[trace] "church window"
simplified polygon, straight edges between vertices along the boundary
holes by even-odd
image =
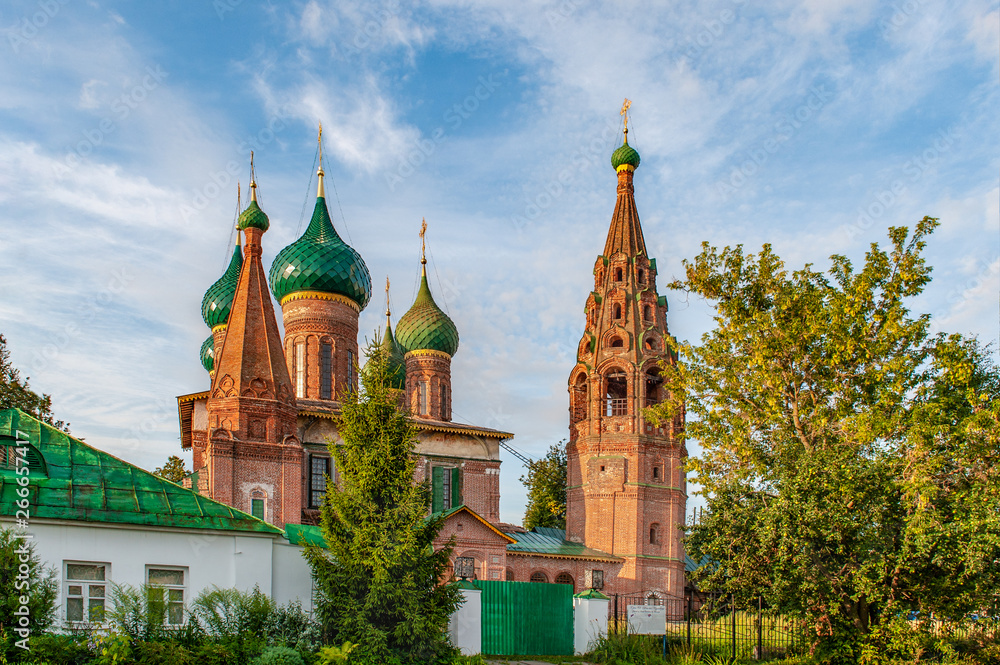
[[[429,415],[428,394],[428,384],[426,381],[422,381],[418,384],[419,402],[419,415]]]
[[[622,308],[621,304],[615,304],[613,307],[613,319],[618,320],[622,318]]]
[[[178,568],[147,568],[147,584],[152,587],[159,587],[164,589],[164,599],[166,603],[166,624],[179,625],[184,624],[185,591],[186,593],[185,578],[186,569]]]
[[[540,571],[536,571],[531,574],[530,578],[530,582],[541,583],[548,583],[548,578],[546,574]]]
[[[320,384],[320,398],[326,400],[332,399],[332,344],[329,342],[322,342],[320,348],[321,371]]]
[[[644,346],[647,351],[655,351],[657,347],[656,348],[656,343],[655,339],[651,338],[646,338],[645,343],[644,341]]]
[[[623,280],[623,272],[621,268],[616,268],[615,271],[615,282],[619,282]]]
[[[355,355],[353,351],[348,350],[347,355],[347,385],[348,389],[356,389]]]
[[[662,398],[661,393],[661,388],[663,380],[658,367],[653,367],[646,372],[645,379],[645,389],[646,393],[645,397],[646,407],[651,406],[660,402]]]
[[[507,581],[515,581],[515,577],[513,569],[508,567],[506,570],[506,574],[505,579]]]
[[[563,584],[574,585],[574,581],[572,577],[569,573],[563,572],[558,574],[555,578],[555,584]]]
[[[652,477],[655,481],[660,479],[660,470],[658,466],[654,466],[652,469]]]
[[[432,512],[442,512],[461,505],[460,482],[461,468],[434,466],[432,470]]]
[[[572,393],[572,417],[573,423],[579,422],[586,419],[587,415],[587,403],[588,399],[587,378],[585,374],[581,373],[575,380]]]
[[[659,524],[655,523],[650,525],[649,536],[649,540],[650,544],[659,544]]]
[[[638,271],[638,282],[640,283],[644,283],[645,281],[645,274],[644,270],[640,269]]]
[[[324,456],[314,455],[310,457],[310,461],[309,508],[320,508],[327,489],[327,478],[330,473],[330,459]]]
[[[67,563],[64,578],[65,601],[65,614],[67,622],[86,622],[98,624],[103,623],[104,619],[109,564],[100,563]]]
[[[643,317],[646,322],[652,320],[651,309],[649,305],[644,305],[643,312]]]
[[[610,346],[613,348],[623,348],[624,344],[622,337],[614,337],[611,341]]]
[[[614,370],[606,376],[606,416],[623,416],[628,414],[628,396],[627,379],[625,373],[619,370]]]
[[[305,398],[306,394],[306,371],[305,346],[305,342],[297,342],[294,347],[295,357],[296,398]]]
[[[443,382],[440,385],[440,406],[442,418],[447,412],[448,396],[448,385]]]

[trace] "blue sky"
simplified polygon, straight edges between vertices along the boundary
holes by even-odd
[[[257,2],[253,0],[142,3],[39,0],[0,3],[0,331],[35,389],[53,394],[56,413],[87,441],[149,469],[179,451],[175,396],[207,387],[197,353],[208,332],[198,312],[203,292],[222,272],[231,252],[236,180],[247,184],[249,149],[255,149],[261,203],[273,224],[264,238],[265,265],[302,230],[315,193],[316,122],[323,121],[328,195],[336,226],[365,259],[376,285],[391,277],[394,321],[410,306],[417,285],[420,219],[427,217],[432,288],[459,328],[462,342],[453,364],[455,419],[516,432],[515,446],[535,457],[568,434],[566,382],[584,324],[583,308],[613,209],[616,180],[608,159],[620,140],[619,108],[625,96],[633,100],[630,140],[643,157],[634,182],[647,245],[658,262],[660,292],[669,298],[671,333],[696,340],[712,323],[705,305],[663,288],[704,242],[753,248],[769,242],[790,266],[825,265],[833,252],[861,261],[870,242],[882,242],[889,225],[911,225],[927,214],[942,219],[927,251],[935,279],[913,308],[932,314],[935,329],[976,335],[986,343],[1000,338],[1000,91],[998,87],[998,4],[990,1],[873,3],[852,0],[675,2],[666,7],[617,2]],[[501,479],[503,519],[520,523],[524,502],[520,464],[505,453]],[[378,286],[360,324],[363,338],[382,323],[382,293]]]

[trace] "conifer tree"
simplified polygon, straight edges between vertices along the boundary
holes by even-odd
[[[328,548],[310,547],[306,552],[319,593],[318,610],[328,640],[336,644],[348,641],[359,645],[355,653],[362,662],[448,662],[455,654],[445,634],[449,618],[458,605],[460,596],[456,585],[445,582],[452,545],[435,551],[432,544],[444,521],[440,515],[429,515],[430,495],[427,485],[414,483],[415,457],[415,429],[407,414],[399,409],[400,391],[392,388],[388,359],[377,344],[369,344],[367,365],[360,371],[361,393],[349,392],[342,397],[342,411],[337,425],[343,444],[328,444],[338,472],[338,483],[328,482],[328,491],[321,512],[321,528]]]

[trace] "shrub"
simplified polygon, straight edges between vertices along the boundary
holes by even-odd
[[[176,642],[171,641],[159,642],[140,642],[133,644],[133,649],[136,662],[142,665],[190,665],[203,662],[200,660],[196,660],[188,648]]]
[[[84,637],[77,635],[42,634],[30,637],[30,656],[36,662],[43,662],[52,665],[84,665],[91,662],[92,654]]]
[[[253,661],[255,665],[305,665],[305,661],[299,653],[293,649],[282,646],[273,646],[264,650],[262,654]]]
[[[147,585],[134,586],[126,584],[110,583],[110,603],[105,615],[110,630],[128,635],[132,640],[151,641],[170,640],[176,633],[182,633],[190,628],[168,624],[166,590],[162,587]]]
[[[125,665],[132,662],[132,639],[128,634],[111,632],[107,634],[92,634],[88,642],[90,649],[94,653],[93,664],[98,665]]]
[[[318,656],[315,665],[338,665],[347,663],[349,654],[357,645],[347,641],[341,647],[333,646],[326,646],[319,650]]]
[[[40,635],[54,620],[57,589],[54,569],[43,566],[40,559],[35,553],[34,545],[31,541],[20,538],[14,529],[0,528],[0,630],[6,638],[3,643],[7,656],[17,657],[26,651],[16,646],[16,641],[27,640],[21,644],[28,646],[30,635]],[[27,613],[23,615],[16,614],[20,609],[22,596],[27,598]]]

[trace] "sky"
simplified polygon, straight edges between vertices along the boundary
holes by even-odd
[[[932,315],[932,327],[996,343],[1000,334],[1000,118],[998,3],[986,0],[865,2],[860,0],[619,2],[464,0],[334,2],[5,0],[0,8],[0,331],[32,389],[52,395],[55,413],[87,442],[150,470],[180,452],[175,396],[208,389],[198,350],[209,332],[199,314],[203,292],[222,274],[232,250],[237,180],[246,188],[253,149],[261,204],[272,224],[263,239],[264,265],[303,231],[315,199],[316,129],[323,122],[327,197],[338,232],[363,256],[376,286],[360,321],[362,345],[383,322],[383,279],[390,277],[394,324],[414,300],[419,274],[419,227],[426,217],[430,286],[459,329],[462,344],[452,363],[454,420],[515,432],[512,445],[535,459],[568,435],[568,380],[584,325],[584,307],[614,207],[616,182],[609,155],[620,143],[622,100],[632,99],[629,139],[643,159],[635,177],[635,195],[648,249],[658,263],[658,291],[668,298],[670,332],[693,342],[713,326],[708,305],[665,287],[706,242],[755,250],[768,242],[790,267],[828,267],[830,254],[843,254],[859,265],[871,243],[884,243],[888,226],[913,225],[927,214],[942,220],[926,251],[935,279],[911,306]],[[520,461],[503,451],[501,518],[520,524],[525,502]]]

